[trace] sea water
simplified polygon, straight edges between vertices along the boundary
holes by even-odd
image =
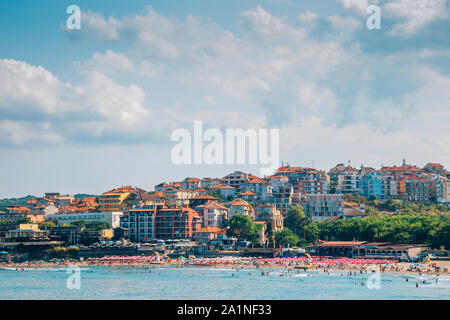
[[[67,273],[65,268],[10,270],[0,270],[0,299],[162,299],[186,299],[190,300],[199,299],[251,299],[262,300],[285,299],[383,299],[450,299],[450,277],[440,275],[437,284],[435,275],[426,276],[380,273],[378,286],[368,285],[368,280],[374,273],[349,275],[344,271],[330,271],[330,274],[315,270],[295,270],[289,273],[282,269],[243,269],[235,270],[226,268],[172,267],[91,267],[80,269],[80,289],[69,289],[68,280],[74,273]],[[268,275],[260,274],[268,271]],[[419,281],[419,287],[415,286]]]

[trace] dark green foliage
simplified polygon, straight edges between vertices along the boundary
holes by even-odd
[[[230,236],[237,237],[239,240],[254,241],[258,238],[258,233],[261,229],[261,225],[255,224],[249,216],[241,214],[236,214],[230,219],[229,224],[229,228],[226,233]]]
[[[428,244],[434,247],[444,246],[450,250],[450,217],[446,215],[420,215],[414,214],[410,215],[402,214],[398,215],[375,217],[375,216],[358,219],[359,218],[344,219],[333,222],[325,222],[317,223],[320,239],[329,241],[333,240],[348,241],[355,239],[362,241],[387,242],[407,244]]]
[[[280,245],[286,248],[289,244],[290,247],[296,246],[299,242],[299,238],[294,232],[287,228],[285,228],[281,231],[279,231],[275,233],[275,241],[278,247]]]

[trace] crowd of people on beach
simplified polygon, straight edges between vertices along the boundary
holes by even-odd
[[[409,264],[393,260],[379,259],[359,259],[343,258],[309,257],[275,258],[251,257],[221,257],[209,258],[192,256],[184,257],[180,257],[172,259],[167,256],[109,256],[100,258],[89,258],[81,260],[75,259],[53,259],[49,261],[28,261],[20,263],[3,263],[1,267],[6,268],[21,270],[32,268],[51,268],[73,266],[168,266],[184,267],[186,266],[207,267],[226,267],[239,269],[248,268],[282,268],[288,270],[322,270],[325,272],[332,270],[344,271],[350,275],[358,273],[380,272],[415,273],[421,275],[427,275],[434,274],[436,275],[449,273],[448,267],[438,265],[438,262],[426,262],[413,264]]]

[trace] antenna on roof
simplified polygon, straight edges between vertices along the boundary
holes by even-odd
[[[350,167],[351,162],[352,161],[348,160],[348,166]]]
[[[403,166],[407,165],[406,164],[406,159],[403,159]]]

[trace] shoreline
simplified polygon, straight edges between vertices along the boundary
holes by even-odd
[[[450,271],[438,271],[432,270],[430,265],[426,269],[416,270],[409,270],[406,268],[412,264],[401,262],[386,268],[380,264],[350,265],[311,264],[298,264],[278,263],[260,264],[244,263],[240,264],[226,263],[135,263],[122,263],[118,262],[112,263],[92,263],[75,261],[67,264],[53,263],[28,263],[8,264],[0,266],[0,270],[5,269],[11,271],[24,271],[28,269],[60,269],[72,266],[83,267],[126,267],[135,268],[139,267],[164,268],[179,268],[190,267],[211,269],[250,270],[262,270],[262,272],[268,269],[283,270],[290,272],[300,270],[305,271],[320,271],[326,273],[330,271],[340,271],[349,275],[356,275],[371,274],[377,272],[389,274],[398,274],[406,276],[410,275],[427,276],[443,276],[450,275]],[[430,264],[429,262],[421,264],[424,266]]]

